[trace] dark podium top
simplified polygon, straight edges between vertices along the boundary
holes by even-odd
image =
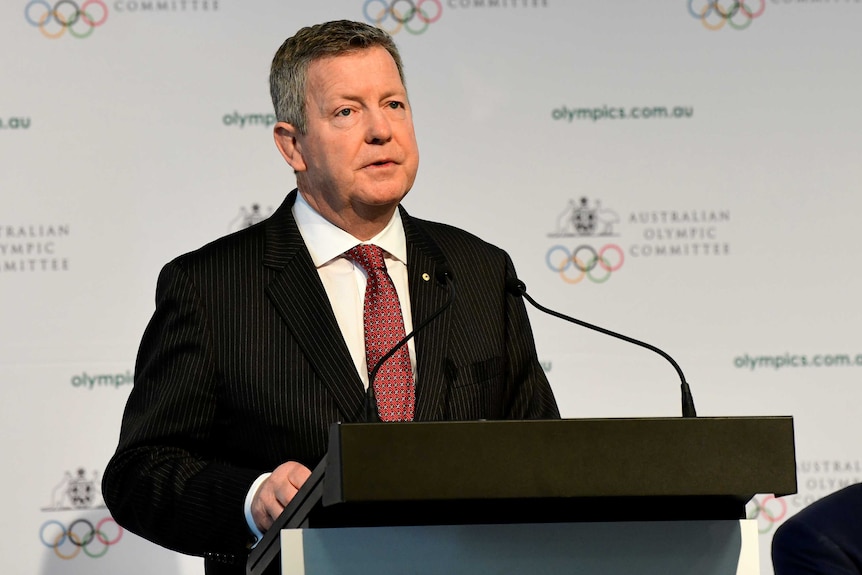
[[[540,421],[497,421],[355,424],[335,424],[331,427],[329,452],[250,556],[248,573],[263,573],[279,554],[279,530],[286,528],[349,527],[363,526],[584,521],[743,519],[746,502],[757,493],[791,494],[797,491],[792,417],[711,418],[588,419]]]

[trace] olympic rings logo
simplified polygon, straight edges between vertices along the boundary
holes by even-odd
[[[744,0],[733,0],[726,9],[722,4],[723,0],[705,0],[705,4],[699,9],[695,9],[694,4],[695,0],[688,0],[688,11],[693,18],[701,20],[702,24],[709,30],[719,30],[726,24],[737,30],[743,30],[749,27],[754,19],[762,15],[766,6],[766,0],[751,0],[759,3],[757,10],[753,10]]]
[[[46,37],[52,39],[58,39],[68,30],[69,34],[74,37],[80,39],[89,37],[97,27],[103,25],[108,16],[108,8],[103,0],[85,0],[80,7],[72,0],[59,0],[52,6],[45,0],[30,0],[25,8],[25,19],[32,25],[39,28],[40,32]],[[100,16],[97,20],[93,14],[92,5],[98,8],[96,14]],[[41,6],[44,10],[34,15],[34,9]]]
[[[557,245],[550,248],[546,255],[546,263],[552,272],[557,272],[566,283],[576,284],[582,281],[585,277],[596,283],[604,283],[609,279],[612,273],[620,269],[624,262],[624,252],[617,244],[607,244],[597,251],[590,245],[580,245],[570,252],[565,246]],[[593,273],[598,268],[598,273]]]
[[[762,534],[767,533],[778,523],[784,519],[787,513],[787,504],[783,499],[779,499],[772,495],[767,495],[760,501],[756,498],[752,499],[750,503],[753,507],[747,515],[748,519],[758,519],[758,532]],[[765,528],[760,528],[761,517],[766,523]]]
[[[425,32],[430,24],[437,22],[442,15],[443,8],[440,0],[393,0],[387,4],[386,0],[366,0],[363,6],[363,13],[367,21],[382,29],[391,35],[395,34],[403,28],[412,34],[417,35]],[[379,4],[379,10],[374,14],[370,13],[369,8],[374,4]],[[434,8],[429,11],[422,8],[425,3],[433,4]],[[388,22],[391,18],[393,24],[388,24],[389,28],[384,27],[384,23]],[[420,21],[418,25],[412,24],[416,20]]]
[[[62,559],[70,560],[79,555],[82,550],[87,555],[92,558],[98,558],[103,556],[108,552],[109,547],[119,542],[123,534],[123,529],[111,516],[104,518],[95,525],[87,519],[77,519],[67,527],[57,520],[47,520],[40,529],[40,540],[46,547],[53,548],[56,555]],[[106,533],[104,529],[109,522],[115,526],[110,530],[116,532],[111,538]]]

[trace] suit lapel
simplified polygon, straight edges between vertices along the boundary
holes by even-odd
[[[272,303],[293,334],[300,347],[313,367],[325,384],[349,422],[359,412],[364,401],[364,387],[357,373],[318,274],[303,241],[291,211],[297,193],[295,189],[266,223],[266,244],[263,261],[264,265],[278,270],[266,289]]]
[[[449,291],[436,280],[436,273],[441,265],[445,263],[445,258],[437,245],[423,230],[420,223],[413,219],[402,209],[401,214],[407,240],[408,254],[408,273],[413,325],[417,325],[445,304]],[[448,386],[445,362],[451,313],[447,310],[416,335],[417,379],[415,421],[439,420],[441,405],[445,398]]]

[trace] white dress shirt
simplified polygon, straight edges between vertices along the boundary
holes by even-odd
[[[345,252],[359,244],[375,244],[383,249],[387,271],[392,279],[400,302],[406,333],[412,332],[412,319],[408,287],[407,256],[406,238],[399,210],[395,211],[391,219],[384,229],[368,241],[363,242],[326,220],[307,203],[302,194],[298,193],[292,212],[302,237],[320,277],[336,319],[360,378],[367,389],[369,377],[365,352],[363,312],[367,275],[361,267],[345,256]],[[263,536],[254,522],[251,511],[251,503],[261,484],[269,477],[270,473],[264,473],[252,484],[245,499],[244,512],[249,528],[259,541]],[[414,344],[412,338],[408,343],[414,386],[416,381],[416,364]]]
[[[413,329],[408,287],[407,256],[406,238],[398,209],[383,230],[368,241],[363,242],[326,220],[311,207],[299,193],[292,209],[297,225],[321,279],[340,329],[360,377],[367,388],[368,382],[368,369],[365,352],[363,320],[363,307],[367,273],[343,254],[358,244],[373,244],[382,248],[388,272],[393,281],[400,303],[407,334]],[[416,381],[415,349],[412,338],[408,343],[414,380]]]

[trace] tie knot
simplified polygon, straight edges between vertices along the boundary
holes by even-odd
[[[354,247],[346,252],[347,257],[362,267],[368,274],[373,270],[386,270],[382,248],[372,244],[362,244]]]

